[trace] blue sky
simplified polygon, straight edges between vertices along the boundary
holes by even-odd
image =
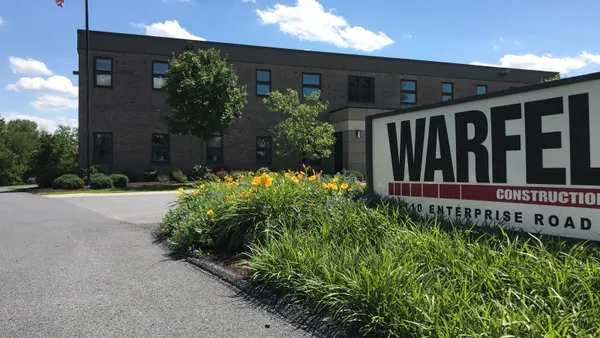
[[[597,16],[600,11],[600,2],[593,0],[570,1],[558,0],[501,1],[496,2],[465,0],[459,1],[343,0],[90,0],[90,29],[105,31],[203,39],[214,41],[335,52],[465,63],[472,63],[557,71],[567,76],[571,76],[600,71],[600,21]],[[84,0],[65,0],[64,8],[57,7],[54,0],[21,0],[6,2],[0,9],[0,115],[8,119],[28,118],[36,121],[46,129],[53,130],[57,124],[77,125],[77,77],[71,74],[77,68],[76,30],[84,28]]]

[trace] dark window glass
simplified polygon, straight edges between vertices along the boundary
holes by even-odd
[[[113,158],[113,137],[112,133],[102,132],[95,132],[93,136],[94,141],[93,144],[93,164],[112,164]]]
[[[153,163],[170,163],[170,134],[152,134],[152,159]]]
[[[95,87],[112,87],[112,59],[104,58],[95,58],[94,75],[94,83]]]
[[[256,156],[258,165],[268,165],[272,163],[272,141],[271,137],[256,137]]]
[[[417,87],[416,81],[412,80],[405,80],[401,81],[401,103],[408,104],[415,104],[416,102],[416,85]]]
[[[320,92],[321,88],[321,75],[319,74],[307,73],[303,73],[303,88],[302,93],[304,98],[308,97],[312,95],[316,92]]]
[[[161,89],[164,84],[166,77],[166,73],[168,69],[168,63],[166,62],[153,62],[153,89]]]
[[[476,94],[478,95],[482,95],[487,93],[487,86],[485,85],[477,85],[476,88]]]
[[[271,90],[271,74],[270,70],[257,70],[256,73],[256,95],[261,96],[268,96]]]
[[[206,142],[206,153],[207,163],[212,164],[217,164],[223,162],[223,137],[220,135],[216,135],[207,141]]]
[[[453,84],[451,83],[442,83],[442,101],[448,101],[453,99]]]
[[[368,77],[348,76],[348,100],[356,102],[374,102],[374,78]]]

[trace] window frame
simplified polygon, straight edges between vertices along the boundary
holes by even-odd
[[[347,94],[348,96],[348,102],[365,103],[375,103],[375,77],[362,76],[354,75],[348,75],[348,84],[347,82],[348,88]],[[350,97],[351,88],[350,87],[351,78],[357,78],[370,79],[372,83],[371,91],[371,95],[372,99],[371,101],[360,100],[360,94],[359,95],[359,100],[351,100]],[[360,90],[356,89],[359,93],[363,92],[363,90]],[[364,90],[365,93],[367,91],[365,90]]]
[[[92,162],[95,166],[96,164],[100,165],[109,165],[113,164],[114,160],[114,136],[112,132],[93,132],[93,153]],[[110,147],[110,159],[107,163],[102,162],[98,162],[96,158],[97,158],[96,154],[99,149],[98,147],[97,136],[101,134],[106,134],[110,135],[110,146],[105,146],[101,147],[101,149]]]
[[[302,100],[305,100],[306,97],[304,95],[304,89],[307,88],[318,89],[320,93],[319,94],[319,99],[321,98],[322,90],[322,74],[320,73],[303,72],[302,75]],[[318,75],[319,79],[319,85],[307,84],[304,83],[304,75]]]
[[[224,162],[224,135],[222,134],[214,134],[212,138],[220,136],[221,140],[220,145],[220,155],[221,161],[219,162],[214,162],[210,160],[209,161],[208,154],[209,147],[208,144],[208,140],[204,142],[205,144],[205,156],[206,164],[209,165],[216,165],[223,164]]]
[[[441,86],[441,90],[442,102],[445,102],[450,101],[454,99],[454,84],[451,82],[442,82]],[[451,91],[449,92],[444,92],[444,86],[445,84],[449,84],[451,87]],[[450,96],[450,99],[444,101],[444,96]]]
[[[261,85],[268,85],[269,89],[268,93],[272,92],[272,74],[270,69],[256,69],[255,74],[255,93],[257,97],[268,97],[269,95],[270,94],[262,95],[264,94],[259,94],[258,90],[258,86]],[[264,81],[259,81],[258,76],[259,71],[260,72],[268,72],[269,74],[269,80],[268,82]]]
[[[403,104],[417,104],[417,99],[418,101],[417,94],[417,80],[416,80],[405,79],[400,81],[400,93],[401,97],[400,98],[400,103]],[[415,99],[414,102],[403,102],[402,99],[402,94],[414,94]],[[403,90],[402,87],[402,83],[404,82],[414,82],[414,90]]]
[[[272,148],[273,150],[272,136],[257,136],[256,139],[255,147],[256,159],[256,164],[261,166],[270,165],[272,164],[273,157],[273,153]],[[260,148],[258,147],[258,143],[259,139],[268,139],[269,146],[268,149],[269,155],[266,157],[268,157],[268,161],[263,163],[259,161],[259,156],[258,152]]]
[[[94,84],[94,88],[113,88],[114,84],[114,59],[110,57],[106,57],[98,56],[93,58],[93,72],[94,80],[93,78]],[[97,60],[110,60],[111,64],[111,69],[110,71],[102,70],[98,70],[97,67]],[[97,82],[97,75],[110,75],[111,79],[110,85],[109,86],[103,85],[99,85]]]
[[[166,78],[166,74],[163,74],[155,73],[154,66],[156,64],[165,64],[169,65],[169,62],[167,61],[152,61],[151,78],[151,86],[153,91],[162,91],[162,87],[160,88],[155,88],[154,85],[154,79],[158,77],[161,78]]]
[[[477,84],[476,87],[476,95],[484,95],[488,93],[488,87],[487,85],[483,85]],[[478,89],[481,87],[485,89],[485,90],[483,94],[479,94],[478,91]]]
[[[171,143],[170,136],[172,136],[168,133],[152,133],[151,138],[151,162],[154,164],[170,164],[171,162]],[[165,147],[168,154],[168,160],[164,161],[159,161],[155,160],[155,151],[165,149]],[[167,146],[156,146],[154,142],[154,136],[156,135],[161,135],[166,136],[167,144]]]

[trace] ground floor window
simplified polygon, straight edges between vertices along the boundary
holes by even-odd
[[[93,137],[93,164],[112,164],[113,160],[113,137],[112,133],[108,132],[94,132]]]
[[[170,134],[160,134],[156,133],[152,135],[152,163],[170,163]]]
[[[257,165],[270,165],[272,162],[272,138],[269,136],[260,136],[256,138],[256,149]]]
[[[206,141],[206,156],[207,164],[216,164],[223,163],[223,139],[222,135],[215,135],[210,139]]]

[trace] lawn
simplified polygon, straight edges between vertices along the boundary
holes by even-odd
[[[127,188],[92,189],[86,187],[82,189],[68,190],[48,188],[30,188],[25,190],[25,191],[41,195],[73,194],[86,193],[92,194],[113,193],[140,192],[171,191],[176,191],[180,188],[187,189],[193,187],[193,183],[178,183],[166,182],[162,183],[156,182],[130,182]]]
[[[249,259],[245,263],[251,279],[285,293],[313,309],[326,311],[339,323],[358,327],[363,334],[379,337],[550,337],[575,336],[600,337],[600,251],[596,245],[583,243],[573,244],[554,238],[537,238],[524,233],[509,233],[500,228],[482,228],[468,224],[425,218],[408,210],[401,201],[366,197],[364,185],[350,176],[329,177],[309,172],[289,172],[228,177],[221,183],[206,183],[190,191],[178,193],[177,205],[165,217],[161,228],[175,250],[196,255],[211,252],[235,254],[243,251]]]

